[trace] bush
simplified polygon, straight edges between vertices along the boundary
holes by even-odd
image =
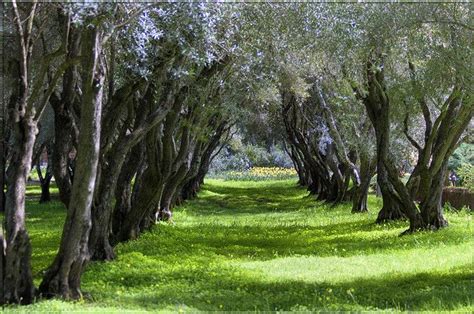
[[[209,173],[212,174],[229,171],[245,171],[251,167],[251,163],[247,155],[240,153],[233,154],[226,149],[223,149],[220,154],[215,157],[211,164]]]
[[[451,157],[450,158],[448,164],[448,169],[451,170],[456,170],[456,171],[464,164],[469,164],[473,165],[474,163],[474,144],[462,143],[455,151]]]
[[[235,140],[226,145],[213,161],[210,167],[210,174],[214,175],[221,172],[236,171],[240,172],[248,170],[253,167],[269,167],[292,168],[293,164],[290,158],[282,148],[276,145],[272,145],[269,150],[268,150],[261,146],[249,144],[247,145],[242,144],[242,142]]]
[[[458,168],[457,172],[461,179],[461,185],[469,189],[471,192],[474,191],[474,165],[468,163],[464,163]]]
[[[266,167],[271,166],[271,164],[270,155],[266,149],[260,146],[249,144],[251,145],[246,145],[244,148],[244,153],[248,158],[249,159],[252,166],[255,167],[259,166]]]

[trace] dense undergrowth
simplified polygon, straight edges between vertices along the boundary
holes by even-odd
[[[40,301],[31,306],[6,308],[7,311],[112,311],[137,310],[141,311],[254,310],[422,310],[437,312],[445,310],[473,311],[473,238],[472,215],[463,211],[447,213],[450,227],[437,232],[425,232],[402,237],[398,236],[407,226],[406,221],[381,225],[373,224],[381,201],[370,196],[370,214],[350,214],[350,204],[333,207],[315,201],[292,180],[254,182],[207,180],[205,187],[197,199],[175,209],[174,224],[160,224],[137,240],[117,246],[118,259],[112,262],[90,264],[83,278],[83,289],[87,294],[83,301],[72,303],[56,300]],[[38,285],[44,268],[51,262],[57,248],[65,214],[63,207],[57,201],[46,205],[37,205],[35,200],[29,200],[27,210],[28,222],[33,248],[33,271]]]

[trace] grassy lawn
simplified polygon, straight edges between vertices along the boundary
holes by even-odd
[[[205,188],[196,199],[174,210],[174,224],[160,224],[137,240],[117,246],[118,259],[110,263],[91,263],[83,277],[83,288],[90,296],[81,302],[71,303],[56,300],[42,301],[28,307],[6,308],[7,311],[105,311],[180,311],[249,310],[426,310],[436,312],[443,310],[472,311],[474,292],[473,259],[474,245],[472,215],[465,212],[446,214],[451,226],[438,232],[426,232],[402,237],[398,236],[407,226],[406,222],[378,225],[373,224],[381,201],[370,196],[370,214],[350,214],[350,204],[332,207],[315,201],[292,180],[254,182],[207,180]],[[33,246],[33,270],[38,285],[43,269],[51,262],[57,248],[65,214],[63,207],[57,202],[46,205],[36,205],[36,201],[30,199],[27,210],[29,228]]]

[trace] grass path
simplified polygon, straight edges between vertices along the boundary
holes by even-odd
[[[350,204],[332,207],[316,202],[292,181],[247,182],[208,180],[198,199],[189,202],[175,210],[174,224],[160,224],[138,240],[117,246],[118,259],[112,262],[91,264],[83,278],[83,290],[89,292],[92,298],[74,304],[56,300],[42,301],[20,310],[39,310],[56,311],[87,310],[101,312],[131,310],[135,311],[262,310],[424,310],[436,312],[443,310],[472,311],[474,294],[473,273],[473,250],[474,246],[472,216],[465,213],[449,213],[450,228],[433,233],[428,232],[402,237],[397,236],[407,227],[403,222],[381,225],[373,225],[380,200],[370,197],[370,214],[350,215]],[[64,214],[63,208],[57,203],[45,205],[28,205],[28,224],[33,244],[33,265],[37,283],[40,279],[42,269],[51,262],[58,245]]]

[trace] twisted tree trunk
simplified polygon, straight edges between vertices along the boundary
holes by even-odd
[[[72,135],[74,131],[72,118],[69,107],[66,103],[60,100],[56,95],[51,98],[51,103],[54,110],[55,131],[54,152],[52,159],[52,169],[56,184],[59,191],[59,197],[62,203],[67,207],[70,203],[72,184],[72,178],[70,170],[71,160],[71,153],[73,149],[73,142]]]
[[[78,152],[75,174],[76,178],[73,183],[71,197],[63,230],[59,251],[52,264],[46,272],[39,289],[41,294],[46,297],[59,296],[66,299],[78,299],[82,297],[80,286],[82,273],[89,258],[88,242],[91,225],[91,207],[96,180],[97,168],[99,157],[102,105],[105,70],[102,57],[102,44],[103,32],[96,27],[87,27],[83,33],[82,53],[84,57],[83,64],[84,73],[83,82],[83,94]]]
[[[400,204],[392,194],[391,190],[388,188],[390,184],[386,172],[385,168],[382,163],[378,163],[377,169],[377,184],[380,188],[382,196],[383,203],[382,207],[377,216],[376,223],[383,223],[389,221],[398,220],[406,218],[400,207]]]
[[[32,302],[34,294],[34,289],[31,271],[30,258],[31,260],[31,246],[29,236],[25,224],[25,194],[27,181],[31,168],[33,149],[37,131],[37,124],[31,112],[25,113],[24,108],[26,108],[26,93],[19,93],[23,95],[16,107],[21,109],[13,111],[12,122],[12,135],[16,144],[11,147],[12,152],[8,170],[8,186],[6,196],[5,229],[6,237],[5,262],[3,271],[4,275],[4,303],[15,303],[28,304]]]
[[[79,78],[78,65],[71,65],[65,72],[63,76],[63,81],[61,94],[52,93],[50,101],[54,112],[54,139],[52,162],[52,169],[57,187],[59,191],[59,197],[62,203],[67,207],[70,203],[73,176],[71,170],[72,159],[76,156],[71,156],[78,148],[77,142],[78,140],[78,130],[74,116],[74,108],[80,106],[76,91]],[[73,25],[69,28],[69,35],[68,48],[66,56],[66,60],[71,60],[80,56],[81,31]],[[64,25],[67,25],[67,17],[61,15]]]
[[[2,115],[2,117],[0,123],[0,212],[4,212],[5,210],[5,187],[6,179],[5,175],[6,169],[6,147],[5,143],[6,143],[4,128],[5,130],[4,123],[4,119]]]
[[[89,241],[89,251],[92,260],[111,260],[115,258],[115,254],[112,246],[110,240],[112,229],[112,222],[113,206],[112,202],[118,178],[129,147],[124,143],[118,142],[115,149],[103,164],[101,171],[102,175],[99,181],[95,194],[94,202],[92,206],[92,226]]]
[[[365,152],[361,151],[360,156],[360,177],[361,181],[359,186],[356,186],[354,194],[353,199],[352,213],[368,212],[367,200],[368,196],[368,192],[372,176],[374,175],[375,169],[375,160],[370,160],[369,156]]]
[[[113,235],[112,244],[116,244],[118,242],[117,237],[120,231],[122,223],[131,208],[133,186],[132,181],[135,176],[140,177],[140,170],[143,166],[145,155],[144,147],[143,143],[140,143],[135,145],[129,153],[126,159],[126,167],[122,167],[121,172],[117,180],[117,184],[115,192],[115,207],[113,211],[112,231]],[[136,181],[135,184],[139,184]]]
[[[41,196],[39,202],[40,203],[44,203],[49,202],[51,201],[50,190],[50,186],[51,180],[53,176],[52,171],[52,158],[51,149],[49,145],[46,145],[46,149],[48,158],[48,162],[47,166],[44,177],[41,168],[41,162],[40,158],[37,159],[36,168],[36,169],[39,179],[41,187]]]

